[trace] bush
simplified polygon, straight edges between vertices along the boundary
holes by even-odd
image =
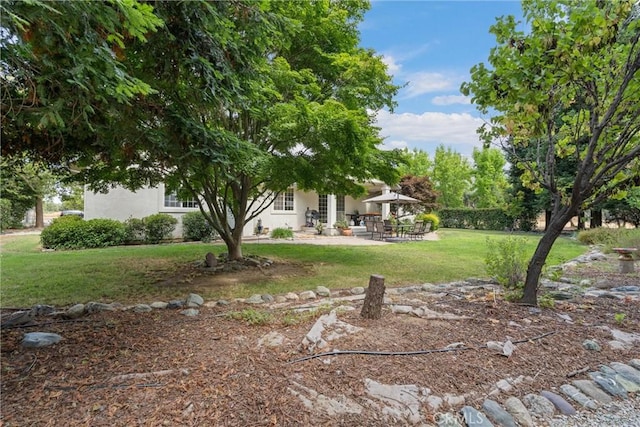
[[[578,232],[577,239],[582,243],[590,245],[599,245],[604,246],[605,251],[611,251],[612,248],[619,247],[627,247],[640,249],[640,229],[610,228],[596,228]],[[640,257],[640,254],[636,253],[635,257]]]
[[[133,218],[129,218],[124,222],[125,230],[125,242],[128,243],[142,242],[145,241],[146,231],[145,225],[143,219]]]
[[[503,209],[496,208],[480,209],[473,209],[465,208],[463,209],[444,209],[440,210],[441,226],[445,228],[469,228],[481,230],[496,230],[501,231],[513,228],[514,223],[514,219],[508,212]]]
[[[41,242],[44,248],[61,249],[78,249],[102,247],[119,245],[124,242],[126,233],[124,224],[120,223],[119,221],[107,219],[94,219],[87,221],[78,216],[64,216],[54,220],[51,225],[43,230],[41,234]]]
[[[485,258],[485,266],[487,273],[508,290],[518,290],[524,287],[524,281],[527,265],[527,257],[525,249],[526,245],[526,239],[521,237],[510,236],[498,241],[488,238],[487,241],[488,252]]]
[[[436,214],[432,213],[422,213],[417,215],[416,214],[415,220],[421,220],[425,222],[431,222],[431,231],[435,231],[439,228],[440,220],[440,219]]]
[[[183,231],[183,239],[190,241],[198,241],[209,242],[215,239],[216,235],[216,232],[200,211],[194,211],[184,214],[182,217]]]
[[[171,238],[177,224],[178,220],[170,215],[160,213],[145,217],[143,220],[145,227],[145,242],[155,244],[165,239]]]
[[[293,231],[287,228],[275,228],[271,233],[271,237],[274,239],[293,239]]]
[[[10,200],[6,199],[0,199],[0,231],[3,231],[9,228],[14,228],[14,219],[12,213],[12,205]]]

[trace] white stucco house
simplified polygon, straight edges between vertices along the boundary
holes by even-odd
[[[349,196],[319,194],[315,192],[306,192],[298,190],[294,186],[279,195],[269,208],[245,227],[243,236],[254,236],[259,219],[264,228],[271,230],[281,227],[302,230],[307,226],[307,210],[316,211],[319,217],[314,223],[324,223],[326,234],[336,234],[333,225],[338,219],[345,217],[349,220],[358,221],[353,215],[356,210],[361,215],[368,213],[377,214],[383,218],[387,218],[389,214],[389,204],[364,203]],[[182,237],[182,215],[188,212],[198,210],[197,202],[193,200],[179,200],[175,195],[165,191],[165,186],[161,184],[157,187],[142,188],[134,192],[121,187],[117,187],[104,194],[85,189],[84,200],[84,219],[106,218],[124,221],[130,218],[142,218],[153,214],[165,213],[178,218],[178,224],[174,233],[174,237]],[[379,181],[374,181],[364,184],[369,193],[360,200],[390,192],[390,187]]]

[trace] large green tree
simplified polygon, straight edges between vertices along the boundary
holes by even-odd
[[[552,212],[549,224],[529,263],[522,302],[536,305],[539,277],[550,250],[566,223],[581,210],[603,201],[615,193],[624,191],[640,173],[640,77],[640,21],[637,0],[600,0],[566,1],[524,0],[522,4],[528,32],[520,31],[513,17],[501,17],[491,30],[499,44],[489,54],[490,68],[481,63],[473,67],[471,81],[462,85],[463,94],[473,94],[473,101],[482,112],[496,111],[489,126],[482,129],[488,140],[501,139],[504,148],[517,158],[516,165],[524,170],[523,179],[529,187],[546,189],[552,201]],[[559,179],[557,171],[559,159],[570,159],[576,166],[574,180]],[[536,147],[530,150],[518,151],[518,147]]]
[[[384,107],[392,108],[397,87],[393,85],[382,60],[372,51],[360,48],[357,26],[369,4],[363,1],[326,1],[312,2],[285,1],[277,2],[229,1],[209,2],[154,2],[154,11],[167,24],[144,43],[136,44],[125,52],[127,65],[137,78],[149,84],[154,92],[123,108],[124,113],[112,124],[119,128],[104,145],[98,161],[92,158],[80,163],[83,177],[96,189],[103,189],[112,183],[120,183],[132,188],[163,181],[180,193],[200,200],[203,213],[224,241],[231,259],[242,258],[242,237],[244,226],[269,207],[276,195],[293,185],[300,189],[329,193],[360,195],[365,191],[359,183],[375,177],[390,182],[397,181],[397,173],[392,167],[398,155],[378,149],[381,141],[371,113]]]

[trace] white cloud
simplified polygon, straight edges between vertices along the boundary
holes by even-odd
[[[426,93],[448,91],[453,89],[457,89],[458,84],[456,79],[445,75],[441,73],[427,72],[416,72],[402,77],[409,81],[408,82],[406,93],[406,97],[409,98],[417,97]]]
[[[447,95],[445,96],[437,96],[432,99],[432,104],[443,106],[457,104],[471,104],[471,98],[467,96],[461,95]]]
[[[387,65],[388,73],[392,75],[396,75],[400,73],[401,69],[401,65],[397,63],[395,58],[393,56],[389,55],[383,55],[382,58],[383,64]]]
[[[431,153],[440,143],[446,146],[455,146],[455,150],[469,157],[474,147],[481,147],[481,143],[475,130],[483,124],[483,120],[466,113],[454,113],[450,114],[438,112],[425,112],[420,114],[410,113],[393,114],[383,110],[377,113],[377,126],[381,128],[381,136],[385,138],[384,145],[389,148],[403,147],[418,148]]]

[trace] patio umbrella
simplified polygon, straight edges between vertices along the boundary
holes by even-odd
[[[389,193],[369,198],[361,201],[367,203],[389,203],[404,204],[419,203],[420,201],[414,198],[394,192],[389,192]]]

